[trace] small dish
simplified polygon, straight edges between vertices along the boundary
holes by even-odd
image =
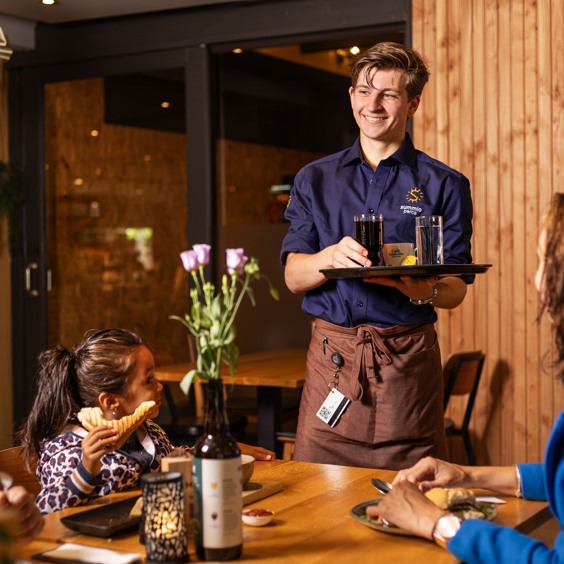
[[[272,521],[274,514],[271,510],[265,509],[256,508],[254,509],[247,509],[242,511],[242,519],[245,524],[258,527],[267,525]]]

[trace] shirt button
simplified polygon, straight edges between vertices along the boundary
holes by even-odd
[[[363,305],[363,301],[359,300],[357,300],[357,306],[359,307],[363,307],[364,303]]]
[[[372,214],[374,213],[374,209],[370,208],[369,208],[368,212]]]

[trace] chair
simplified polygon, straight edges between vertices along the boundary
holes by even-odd
[[[443,404],[445,412],[451,396],[468,396],[461,425],[457,426],[451,418],[445,417],[445,428],[447,436],[459,436],[463,438],[466,453],[469,465],[476,465],[476,460],[469,433],[469,425],[485,359],[485,355],[480,351],[454,353],[447,361],[443,369],[443,374],[445,389]]]
[[[292,460],[292,457],[295,443],[296,433],[294,432],[281,432],[276,433],[277,440],[283,444],[282,457],[283,460]]]
[[[22,452],[23,450],[21,446],[9,448],[0,451],[0,470],[9,474],[13,479],[13,485],[21,485],[25,487],[29,493],[36,497],[39,494],[41,487],[35,475],[35,462],[32,466],[32,473],[30,473],[24,468],[24,464]]]

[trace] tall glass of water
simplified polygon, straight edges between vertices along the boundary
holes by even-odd
[[[420,216],[416,218],[416,243],[417,265],[444,264],[443,237],[443,216],[432,215],[434,216]]]

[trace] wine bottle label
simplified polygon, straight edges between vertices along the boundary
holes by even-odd
[[[241,461],[240,457],[219,460],[194,457],[193,462],[193,478],[195,493],[195,502],[199,506],[194,508],[195,518],[198,522],[196,526],[198,539],[206,549],[217,549],[236,546],[242,544],[242,520],[241,515],[242,507]]]

